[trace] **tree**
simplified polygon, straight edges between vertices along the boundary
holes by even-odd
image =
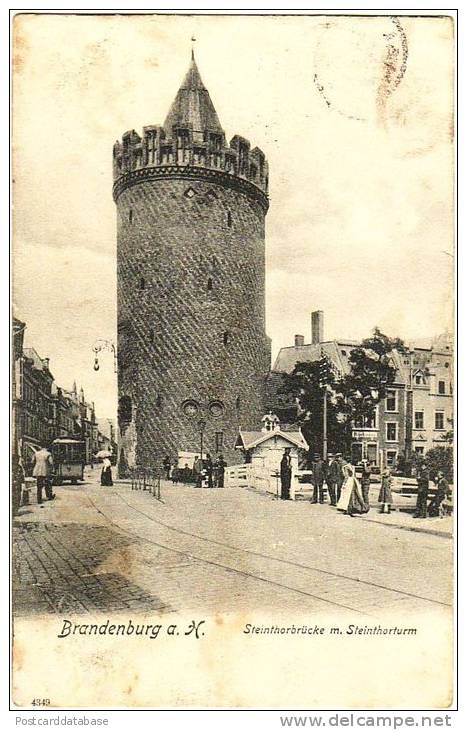
[[[318,361],[297,363],[292,373],[283,376],[283,385],[281,392],[294,396],[298,404],[297,421],[301,427],[305,437],[312,448],[317,451],[322,445],[323,435],[323,415],[324,391],[328,392],[327,405],[328,445],[330,450],[349,451],[352,439],[352,429],[354,422],[371,418],[378,403],[386,396],[387,390],[394,383],[397,372],[397,368],[394,361],[394,350],[403,353],[408,351],[401,338],[390,338],[375,327],[371,337],[363,340],[361,344],[352,350],[349,357],[349,373],[336,375],[327,359],[323,357]]]
[[[438,471],[442,471],[449,482],[452,482],[453,478],[453,450],[451,446],[436,446],[426,452],[425,459],[425,463],[427,464],[431,479],[435,477]]]
[[[323,404],[325,387],[332,392],[336,385],[336,378],[329,363],[324,357],[320,360],[308,362],[297,362],[292,373],[283,375],[283,381],[279,393],[286,394],[297,402],[296,422],[300,425],[304,436],[311,448],[308,457],[312,458],[314,452],[322,451],[323,429]],[[332,415],[328,413],[328,423],[333,420]]]

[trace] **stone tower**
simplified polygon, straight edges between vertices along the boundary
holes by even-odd
[[[200,452],[201,430],[205,452],[221,451],[230,463],[239,460],[234,446],[239,429],[257,429],[265,407],[265,385],[270,366],[270,342],[265,333],[265,217],[268,207],[268,166],[263,152],[243,138],[235,135],[228,146],[218,117],[192,55],[191,65],[162,126],[144,126],[142,138],[135,130],[126,132],[113,148],[113,195],[117,208],[119,441],[121,465],[159,465],[164,455],[176,458],[178,451]]]

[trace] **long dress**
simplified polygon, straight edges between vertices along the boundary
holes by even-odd
[[[103,462],[103,466],[101,474],[101,486],[113,486],[112,476],[111,463],[109,459],[105,458]]]
[[[369,512],[369,507],[364,501],[360,483],[355,475],[355,471],[352,465],[348,464],[343,466],[344,480],[342,487],[340,499],[337,504],[337,509],[343,511],[347,514],[351,515],[356,514],[363,514]]]

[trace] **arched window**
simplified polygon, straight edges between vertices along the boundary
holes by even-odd
[[[161,408],[163,404],[163,397],[160,395],[158,395],[156,399],[156,406],[159,408]]]
[[[154,330],[152,329],[150,329],[149,334],[149,340],[152,345],[154,342]]]
[[[139,286],[139,288],[141,291],[145,289],[146,282],[144,277],[140,277]]]
[[[212,291],[213,287],[213,282],[212,278],[208,278],[207,283],[207,289],[208,291]]]
[[[227,226],[230,227],[232,226],[232,216],[230,211],[228,211],[227,214]]]
[[[223,343],[226,347],[229,343],[230,336],[229,332],[224,332],[223,335]]]
[[[236,410],[239,411],[240,409],[241,404],[241,400],[240,396],[237,396],[236,401]]]
[[[129,222],[132,223],[133,219],[133,211],[131,208],[129,211]]]

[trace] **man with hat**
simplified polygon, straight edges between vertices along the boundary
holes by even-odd
[[[324,461],[320,458],[319,454],[315,454],[313,459],[312,468],[312,477],[314,486],[312,503],[317,503],[319,498],[319,503],[323,504],[324,500],[323,487],[325,478],[326,468]]]
[[[414,518],[427,518],[427,503],[429,487],[429,472],[426,464],[422,464],[417,477],[418,486],[416,510],[413,515]]]
[[[361,480],[362,494],[364,502],[369,506],[369,494],[371,479],[371,468],[369,463],[367,459],[363,459],[361,463],[362,463],[362,475]]]
[[[328,486],[331,503],[331,506],[336,506],[338,500],[340,496],[340,489],[342,482],[343,475],[341,466],[339,462],[339,458],[341,454],[336,453],[335,455],[330,455],[332,458],[328,467],[326,479]],[[337,489],[339,492],[339,496],[337,496]]]
[[[290,500],[290,491],[292,470],[291,457],[290,455],[291,449],[290,447],[286,447],[282,458],[280,464],[281,493],[281,499],[286,500]]]
[[[432,517],[440,516],[440,517],[444,516],[443,503],[449,494],[449,485],[444,475],[444,472],[440,470],[437,474],[435,481],[437,485],[437,491],[433,498],[428,506],[428,515]]]

